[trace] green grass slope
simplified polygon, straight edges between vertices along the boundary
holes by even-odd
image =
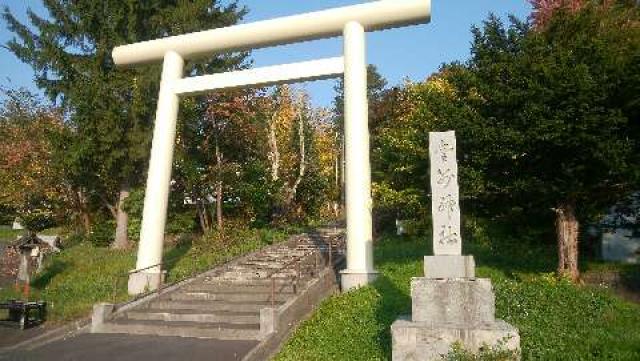
[[[497,316],[516,326],[520,330],[523,360],[623,360],[640,361],[640,306],[622,301],[606,290],[574,285],[564,280],[557,279],[552,273],[555,262],[553,250],[519,244],[506,238],[500,247],[491,247],[485,236],[479,235],[464,253],[476,255],[479,277],[491,277],[496,293]],[[390,324],[399,316],[410,314],[411,304],[409,285],[411,277],[422,276],[423,256],[431,246],[417,239],[403,240],[393,237],[377,243],[375,249],[376,266],[381,273],[375,284],[356,291],[332,297],[324,302],[309,320],[299,327],[277,357],[277,361],[338,360],[389,360],[391,356]]]
[[[48,321],[55,324],[89,316],[93,305],[99,302],[112,302],[115,288],[115,301],[121,302],[130,298],[127,294],[127,276],[129,271],[135,268],[136,251],[132,249],[119,251],[103,247],[97,247],[88,242],[80,242],[46,259],[44,271],[32,278],[30,300],[43,300],[48,302]],[[224,235],[213,233],[194,239],[186,238],[173,246],[165,248],[164,265],[169,283],[182,280],[226,262],[241,255],[258,250],[266,246],[286,239],[287,235],[301,230],[297,228],[279,230],[259,229],[242,229],[229,231]],[[23,298],[11,286],[0,290],[0,300],[17,299]]]

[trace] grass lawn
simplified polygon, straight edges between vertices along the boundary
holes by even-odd
[[[523,245],[504,235],[490,235],[480,229],[469,237],[474,242],[469,242],[465,253],[475,255],[479,276],[492,278],[496,294],[497,316],[516,326],[520,330],[523,360],[640,360],[640,305],[623,301],[606,290],[574,285],[556,278],[553,273],[556,260],[553,247],[542,248]],[[432,246],[417,239],[404,239],[388,237],[375,245],[376,266],[381,273],[374,285],[345,294],[334,296],[324,302],[309,320],[305,321],[296,331],[277,357],[277,361],[336,360],[389,360],[391,355],[390,325],[398,316],[410,314],[411,304],[409,285],[411,277],[422,276],[423,256]],[[488,239],[500,239],[502,247],[492,247]]]
[[[15,240],[17,236],[23,232],[24,231],[14,230],[9,226],[0,226],[0,244],[7,244]]]
[[[9,225],[0,226],[0,244],[8,244],[16,240],[17,237],[23,235],[25,231],[23,230],[13,230]],[[42,232],[38,232],[38,234],[49,235],[57,235],[61,234],[62,228],[51,228],[43,231]]]
[[[117,251],[102,247],[96,247],[87,241],[72,246],[50,257],[46,262],[46,268],[31,283],[31,300],[40,299],[48,302],[48,320],[54,324],[89,316],[93,305],[98,302],[111,302],[113,297],[114,281],[118,280],[116,298],[118,302],[129,299],[126,288],[127,279],[126,275],[135,265],[135,250]],[[236,230],[223,241],[214,234],[191,240],[185,240],[165,249],[165,265],[169,282],[177,281],[214,267],[240,255],[257,250],[272,243],[286,239],[288,234],[299,229],[273,231],[274,230]],[[0,300],[21,297],[11,288],[0,289]]]

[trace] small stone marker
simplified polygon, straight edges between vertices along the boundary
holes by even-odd
[[[433,228],[433,246],[434,256],[425,256],[425,277],[413,278],[411,283],[412,313],[411,317],[398,319],[391,327],[392,339],[392,361],[428,361],[441,360],[450,350],[453,342],[461,342],[466,349],[476,351],[485,346],[494,346],[504,341],[503,347],[513,350],[518,349],[520,341],[517,329],[501,320],[495,319],[495,298],[490,279],[475,278],[475,264],[473,256],[463,256],[460,226],[459,189],[457,177],[456,141],[454,131],[439,133],[430,133],[431,184]]]

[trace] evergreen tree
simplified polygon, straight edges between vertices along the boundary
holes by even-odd
[[[111,57],[114,46],[235,24],[246,12],[233,1],[227,6],[216,0],[173,1],[159,0],[87,0],[79,1],[43,0],[48,16],[42,18],[29,9],[28,16],[31,24],[23,24],[5,7],[3,16],[15,37],[6,44],[15,55],[34,69],[36,83],[51,99],[60,103],[69,114],[68,121],[75,132],[65,140],[66,151],[59,160],[71,175],[74,186],[86,203],[100,203],[109,210],[117,223],[114,247],[120,248],[128,246],[127,231],[128,218],[123,206],[132,186],[140,185],[143,181],[150,147],[150,138],[158,89],[160,66],[152,66],[124,69],[116,68]],[[196,74],[226,69],[242,61],[244,54],[213,57],[188,65],[185,74]]]
[[[536,219],[554,211],[558,247],[558,273],[578,280],[578,239],[580,221],[587,221],[637,186],[638,138],[637,126],[640,44],[637,9],[623,5],[608,7],[585,5],[579,12],[556,12],[542,31],[531,31],[528,25],[514,19],[507,28],[496,17],[490,17],[481,29],[475,29],[472,56],[467,66],[458,70],[453,66],[444,77],[458,102],[457,111],[467,116],[453,117],[435,113],[430,126],[437,130],[454,129],[458,131],[462,153],[461,168],[473,181],[465,191],[494,212],[508,214],[517,208]]]
[[[578,260],[580,223],[588,221],[638,187],[640,156],[639,90],[640,84],[640,11],[636,6],[625,3],[607,6],[585,3],[580,9],[554,12],[543,28],[535,28],[514,18],[508,26],[492,15],[482,27],[473,30],[472,57],[467,63],[448,64],[425,83],[408,86],[395,100],[389,92],[389,102],[396,102],[395,109],[373,134],[374,175],[376,182],[377,207],[400,205],[409,211],[428,191],[428,131],[456,130],[462,207],[467,212],[517,221],[529,225],[555,221],[558,255],[558,273],[575,280],[579,277]],[[399,102],[407,95],[408,101]]]
[[[382,100],[385,91],[388,85],[387,81],[379,72],[375,65],[369,64],[367,67],[367,94],[370,106]],[[336,113],[336,117],[337,123],[341,125],[343,124],[344,111],[344,82],[343,78],[339,78],[334,87],[336,94],[333,101],[334,112]],[[369,115],[370,121],[376,118],[376,114],[372,112],[372,107],[370,107]]]

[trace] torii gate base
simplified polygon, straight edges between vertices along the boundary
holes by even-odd
[[[345,158],[347,238],[347,269],[342,271],[342,289],[347,290],[370,283],[377,275],[373,263],[372,228],[371,212],[372,208],[370,177],[366,55],[365,37],[367,32],[428,22],[430,18],[430,0],[385,0],[375,2],[242,25],[165,38],[119,47],[112,52],[116,65],[128,65],[164,61],[149,168],[136,270],[131,271],[128,286],[129,294],[138,294],[158,288],[162,281],[162,256],[179,102],[179,96],[197,94],[217,89],[257,86],[261,87],[287,83],[330,78],[344,75],[345,109]],[[185,60],[225,52],[238,51],[338,36],[344,36],[344,57],[188,78],[183,78]]]

